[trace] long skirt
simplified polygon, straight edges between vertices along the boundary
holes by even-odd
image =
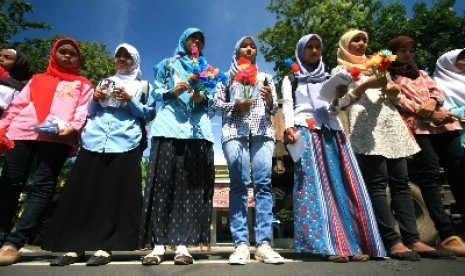
[[[297,252],[307,252],[324,255],[340,255],[351,256],[367,254],[373,257],[385,257],[386,253],[378,229],[374,213],[364,181],[353,152],[344,133],[340,131],[330,130],[324,127],[320,130],[301,127],[299,129],[308,147],[299,160],[295,163],[294,186],[295,243]]]
[[[97,153],[81,148],[58,204],[57,208],[45,236],[42,248],[49,251],[64,252],[70,251],[119,250],[123,251],[138,249],[138,243],[140,216],[142,209],[141,156],[139,148],[123,153]]]
[[[144,193],[143,207],[140,234],[140,247],[159,245],[171,245],[209,243],[210,239],[210,228],[212,209],[214,182],[214,161],[213,144],[207,140],[183,139],[177,139],[153,137],[152,142],[146,185]]]

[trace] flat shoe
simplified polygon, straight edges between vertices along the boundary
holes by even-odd
[[[430,251],[422,251],[424,252],[416,251],[416,253],[418,253],[422,258],[441,259],[455,259],[456,257],[453,253],[445,251],[439,250],[432,250]]]
[[[370,258],[370,256],[368,255],[354,255],[356,256],[350,256],[349,259],[351,262],[367,262]]]
[[[86,263],[87,266],[97,266],[104,265],[108,264],[111,260],[111,255],[109,256],[96,256],[94,255],[89,258]]]
[[[181,254],[174,256],[174,264],[177,265],[186,265],[193,264],[193,260],[192,256],[185,255]]]
[[[165,257],[162,255],[148,255],[141,258],[142,265],[158,265],[165,261]]]
[[[403,252],[393,252],[388,254],[389,257],[393,259],[409,261],[419,261],[421,260],[421,256],[414,251],[407,251]]]
[[[460,257],[465,257],[465,244],[461,238],[457,236],[451,236],[443,241],[439,246],[439,249],[445,251],[451,252]]]
[[[324,260],[336,263],[347,263],[349,262],[349,258],[348,256],[334,255],[331,255],[323,257]]]
[[[20,260],[21,256],[21,255],[17,249],[13,246],[7,245],[3,245],[0,249],[0,266],[4,266],[11,265],[16,263]]]
[[[84,255],[79,256],[75,257],[66,255],[62,255],[50,261],[50,266],[65,266],[70,265],[76,262],[83,261],[84,259]]]

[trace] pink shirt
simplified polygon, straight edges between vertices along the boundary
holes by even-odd
[[[401,97],[397,105],[402,116],[413,133],[418,134],[433,134],[462,129],[459,122],[448,123],[448,124],[441,126],[434,126],[423,119],[415,115],[420,110],[421,104],[434,97],[438,102],[439,109],[443,109],[442,105],[444,101],[444,94],[442,90],[438,89],[432,78],[424,71],[420,71],[420,77],[413,79],[401,76],[396,77],[395,82],[401,85],[402,89],[401,93],[402,93]]]
[[[65,137],[54,135],[39,134],[31,129],[32,127],[43,122],[38,122],[34,104],[31,100],[30,87],[30,81],[19,94],[14,99],[10,106],[5,110],[0,119],[0,128],[7,128],[7,135],[10,140],[31,140],[64,143],[73,147],[72,155],[77,152],[78,144],[78,137],[73,136]],[[87,115],[87,106],[93,95],[93,87],[88,84],[83,84],[79,81],[60,81],[57,86],[57,90],[54,95],[49,114],[57,117],[66,122],[80,133],[85,124]]]

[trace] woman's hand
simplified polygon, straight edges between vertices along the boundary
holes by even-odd
[[[103,87],[102,88],[98,88],[94,90],[93,99],[98,101],[99,100],[103,100],[107,98],[108,96],[107,92],[107,88]]]
[[[384,91],[385,95],[392,98],[396,98],[400,93],[401,89],[401,86],[399,84],[393,83],[388,83],[387,86],[386,90]]]
[[[250,100],[239,100],[241,101],[236,101],[234,107],[234,111],[237,111],[245,113],[250,111],[250,109],[252,105],[252,101]]]
[[[437,103],[436,99],[430,98],[430,99],[426,101],[420,106],[420,110],[418,112],[421,118],[422,113],[423,114],[430,114],[436,110]]]
[[[176,96],[178,96],[185,91],[189,90],[190,86],[188,82],[186,81],[179,81],[175,86],[172,91]]]
[[[76,134],[77,132],[73,127],[69,126],[63,128],[62,127],[59,131],[58,135],[62,137],[66,137],[71,136]]]
[[[431,113],[430,119],[433,125],[438,126],[440,126],[457,121],[457,117],[448,111],[444,109],[441,110],[433,111],[432,115]]]
[[[272,91],[271,86],[264,86],[259,90],[261,95],[265,101],[266,105],[268,106],[272,106],[273,104]]]
[[[284,142],[287,144],[294,144],[297,140],[295,130],[294,128],[287,128],[285,131],[284,138]]]
[[[195,91],[190,91],[189,93],[191,96],[193,101],[198,104],[205,100],[206,100],[206,96],[200,93],[194,92]]]
[[[115,99],[128,102],[129,101],[132,99],[132,96],[129,95],[124,89],[125,88],[114,88],[113,92],[115,96]]]

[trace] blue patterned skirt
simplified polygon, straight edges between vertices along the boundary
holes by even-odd
[[[299,161],[295,163],[294,184],[295,243],[297,252],[307,252],[324,255],[340,255],[351,256],[367,254],[373,257],[386,257],[386,252],[379,233],[374,213],[364,181],[353,152],[346,136],[342,131],[336,131],[325,128],[310,130],[304,127],[298,127],[308,147]]]

